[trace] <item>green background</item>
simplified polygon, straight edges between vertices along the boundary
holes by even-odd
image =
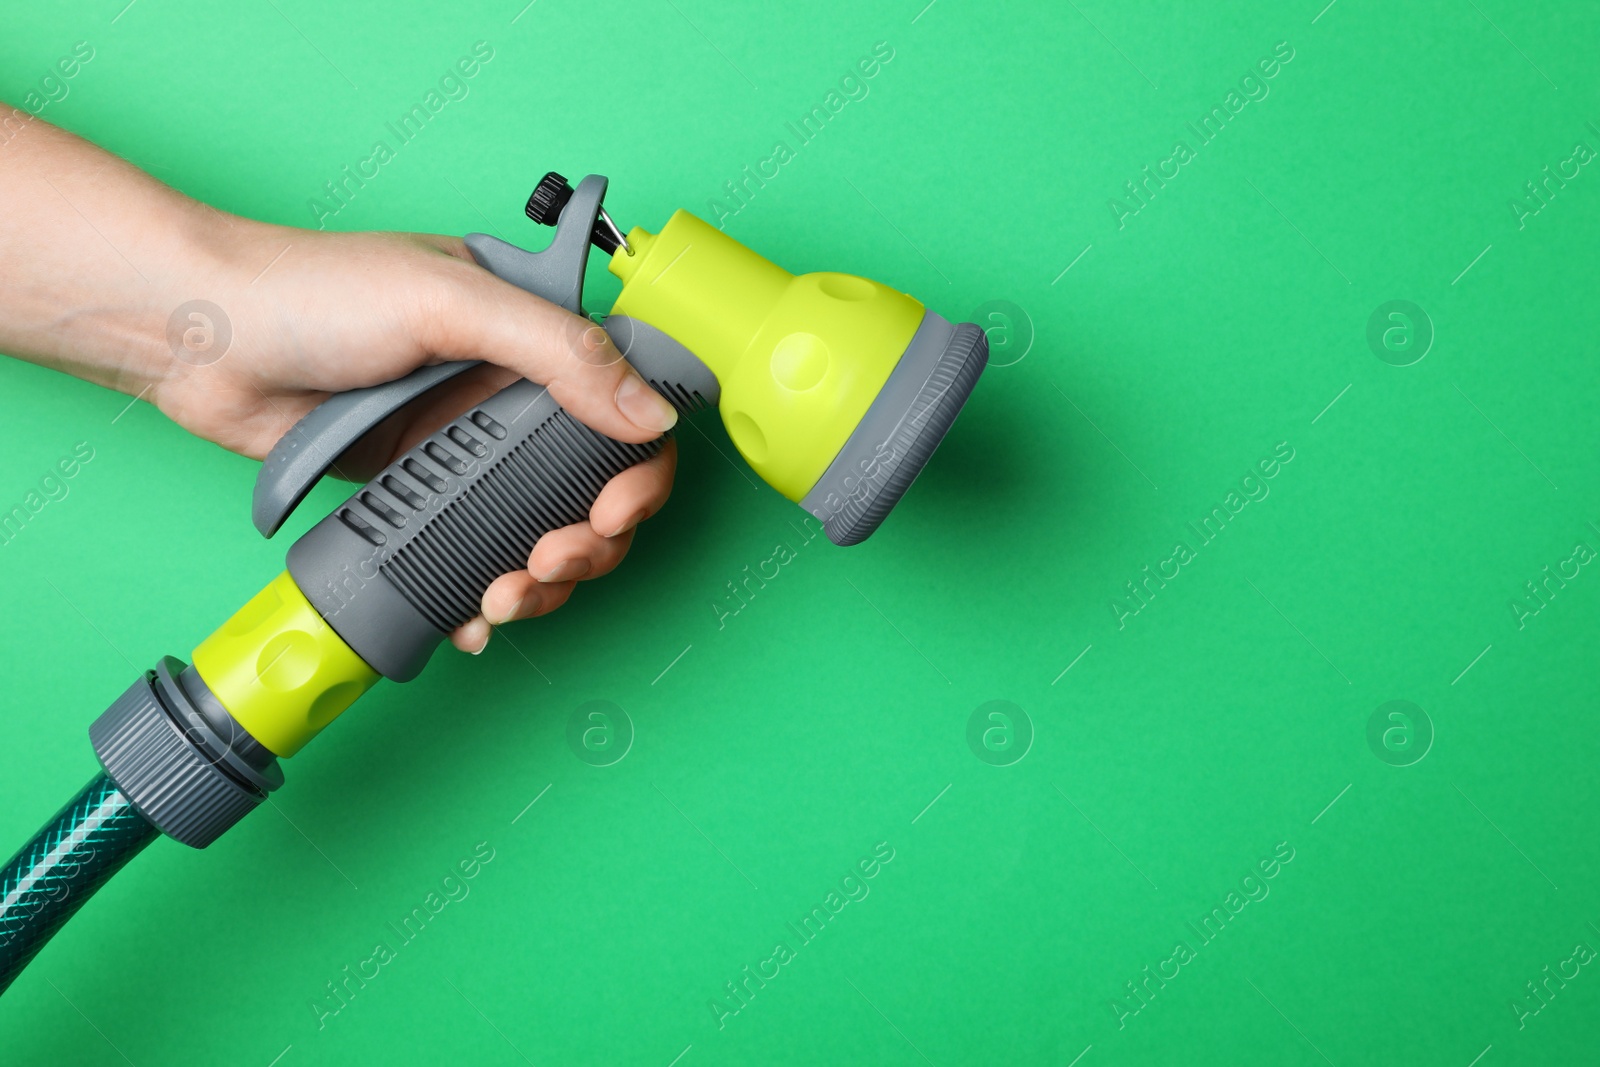
[[[1600,148],[1594,53],[1600,11],[1574,4],[1223,1],[1201,5],[986,3],[479,2],[429,5],[100,0],[8,12],[0,42],[0,95],[15,102],[81,39],[97,53],[44,114],[223,209],[299,226],[310,200],[481,39],[494,60],[332,223],[338,229],[492,230],[537,247],[521,201],[545,169],[609,174],[613,216],[646,227],[707,204],[881,40],[895,57],[726,227],[790,270],[843,269],[898,285],[954,319],[1002,299],[1018,309],[991,320],[996,361],[929,471],[865,546],[798,545],[799,512],[738,465],[713,413],[684,430],[676,496],[620,570],[550,618],[511,627],[477,660],[445,652],[417,683],[382,686],[286,767],[289,787],[206,853],[160,841],[116,879],[29,968],[0,1005],[5,1060],[24,1063],[925,1063],[1552,1063],[1586,1058],[1600,1036],[1600,977],[1585,966],[1534,1015],[1526,984],[1600,938],[1595,660],[1600,578],[1587,566],[1521,627],[1509,603],[1600,535],[1595,285],[1600,176],[1587,166],[1522,225],[1509,203],[1582,142]],[[86,724],[156,656],[186,652],[279,570],[289,537],[262,543],[247,520],[254,464],[185,435],[148,406],[23,364],[0,364],[0,501],[10,508],[80,440],[96,457],[0,555],[0,629],[8,670],[0,737],[0,842],[20,843],[94,771]],[[336,1016],[310,1006],[482,841],[495,859]],[[1393,367],[1367,344],[1368,317],[1397,298],[1420,305],[1437,335],[1420,363]],[[624,708],[635,737],[620,763],[592,767],[568,741],[568,722],[591,699]],[[1025,756],[1007,767],[979,760],[967,742],[970,717],[991,700],[1014,702],[1032,728]],[[809,946],[787,930],[882,841],[895,855]],[[1294,456],[1210,545],[1188,530],[1283,441]],[[1282,41],[1294,55],[1209,145],[1188,130]],[[1190,929],[1283,842],[1294,856],[1208,945]],[[1108,202],[1183,139],[1196,156],[1122,228]],[[709,1002],[783,939],[796,957],[721,1028]],[[782,541],[798,558],[719,630],[713,603]],[[1182,539],[1196,557],[1121,627],[1112,602]],[[1368,720],[1391,699],[1420,706],[1408,756],[1368,744]],[[1197,953],[1136,1015],[1127,988],[1182,940]],[[589,305],[606,308],[617,283],[594,269]],[[323,486],[288,535],[341,499]]]

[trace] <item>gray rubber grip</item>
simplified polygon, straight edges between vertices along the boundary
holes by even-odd
[[[484,591],[501,574],[525,569],[532,547],[543,533],[584,520],[601,489],[612,476],[660,451],[665,438],[642,444],[621,443],[584,426],[558,405],[543,387],[524,380],[512,384],[417,445],[301,538],[288,553],[288,569],[299,587],[337,633],[377,672],[402,682],[418,675],[444,636],[477,614]],[[698,359],[664,333],[624,318],[607,322],[626,358],[684,414],[716,401],[716,380]]]

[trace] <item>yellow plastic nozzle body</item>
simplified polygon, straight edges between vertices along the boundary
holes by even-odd
[[[379,675],[328,626],[288,574],[282,573],[193,651],[193,665],[202,680],[238,723],[262,745],[279,757],[291,756],[379,680]]]
[[[860,422],[908,346],[924,316],[924,305],[906,294],[867,279],[835,272],[794,276],[693,215],[679,209],[657,235],[635,227],[628,236],[632,254],[620,248],[612,257],[609,269],[625,283],[611,313],[639,319],[669,334],[703,361],[721,383],[721,416],[735,445],[754,470],[790,500],[798,502],[814,486]]]

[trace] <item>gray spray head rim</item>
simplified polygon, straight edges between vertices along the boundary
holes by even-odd
[[[988,361],[987,335],[974,323],[953,324],[931,311],[926,313],[910,344],[862,420],[817,483],[800,502],[804,509],[822,522],[829,540],[840,546],[856,545],[874,532],[919,475],[961,411]]]

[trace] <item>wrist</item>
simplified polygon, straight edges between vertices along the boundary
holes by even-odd
[[[233,324],[252,286],[277,253],[286,241],[272,242],[278,227],[229,214],[187,199],[165,223],[169,230],[161,237],[160,261],[168,266],[159,279],[152,277],[154,299],[141,316],[142,334],[140,369],[145,385],[159,390],[162,386],[182,382],[220,362],[235,346]]]
[[[182,344],[186,302],[206,299],[221,307],[242,307],[251,282],[281,248],[281,242],[262,254],[276,228],[207,208],[65,131],[39,121],[7,146],[2,188],[7,195],[7,209],[0,213],[0,262],[11,265],[0,286],[0,350],[136,396],[158,401],[172,380],[200,382],[203,359],[186,359]]]
[[[162,385],[195,369],[202,359],[184,359],[179,325],[186,302],[209,299],[219,303],[251,280],[234,281],[243,271],[243,257],[235,251],[260,225],[218,212],[162,187],[154,197],[137,188],[114,209],[99,190],[63,189],[61,208],[74,208],[78,229],[67,241],[17,242],[16,255],[34,265],[0,301],[7,321],[0,328],[6,351],[126,393],[153,400]]]

